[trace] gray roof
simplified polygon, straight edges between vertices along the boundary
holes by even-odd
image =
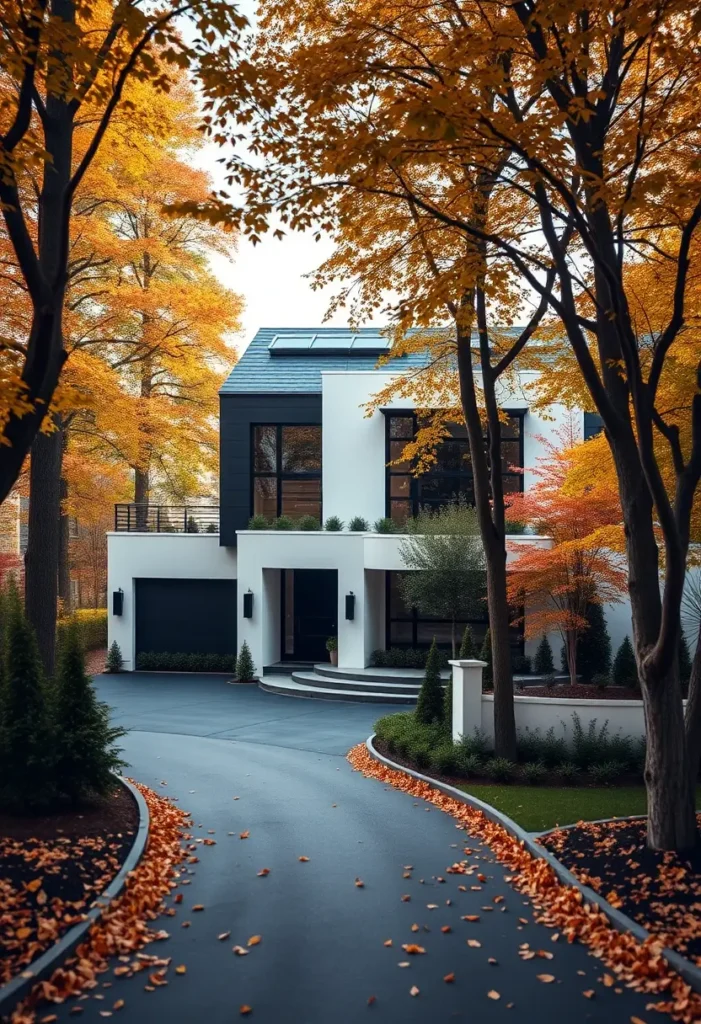
[[[321,393],[321,372],[326,371],[371,371],[377,369],[378,355],[321,354],[310,350],[304,354],[296,355],[288,354],[272,355],[269,347],[275,338],[294,343],[297,338],[301,343],[312,334],[323,342],[324,337],[335,346],[346,336],[348,350],[357,338],[378,339],[380,332],[375,328],[363,328],[356,330],[329,327],[325,328],[260,328],[244,351],[220,389],[220,394],[281,393]],[[426,353],[413,353],[393,359],[386,368],[400,370],[425,365],[427,357]]]

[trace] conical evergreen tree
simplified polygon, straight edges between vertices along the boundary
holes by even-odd
[[[123,665],[123,659],[120,648],[115,640],[109,648],[106,667],[108,672],[113,673],[117,673],[121,672]]]
[[[463,633],[459,654],[459,659],[475,659],[475,646],[473,634],[470,625],[467,624]]]
[[[637,668],[633,648],[629,636],[626,635],[617,652],[613,663],[612,674],[613,682],[617,685],[628,687],[637,688],[639,684]]]
[[[589,682],[597,675],[608,675],[611,670],[611,642],[606,623],[603,607],[599,602],[590,602],[587,607],[585,615],[588,623],[588,628],[579,635],[577,645],[577,672],[583,682]]]
[[[554,665],[552,649],[548,640],[547,636],[543,634],[535,654],[534,661],[534,672],[539,675],[551,675],[554,671]]]
[[[239,681],[246,682],[253,680],[255,676],[255,668],[250,650],[246,641],[244,639],[236,663],[236,676]]]
[[[483,670],[482,681],[483,679],[483,688],[491,688],[493,681],[493,663],[490,628],[487,628],[479,656],[482,661],[486,662],[486,666]]]
[[[440,672],[440,654],[434,637],[427,659],[424,679],[419,694],[416,709],[416,719],[425,725],[444,721],[444,697]]]
[[[41,810],[50,804],[56,793],[52,737],[48,703],[48,691],[43,675],[35,634],[24,615],[16,592],[9,594],[4,643],[2,681],[0,685],[0,804],[14,811],[21,812]]]
[[[57,733],[57,752],[56,779],[59,790],[76,803],[89,794],[105,795],[115,786],[114,772],[120,770],[125,764],[119,756],[120,750],[113,744],[126,733],[123,728],[110,726],[108,706],[97,699],[91,680],[85,671],[84,656],[76,624],[72,622],[66,630],[61,648],[55,690],[55,721]]]

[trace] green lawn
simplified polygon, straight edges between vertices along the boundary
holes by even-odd
[[[643,786],[600,788],[556,788],[510,785],[468,784],[461,784],[459,788],[491,805],[510,817],[528,831],[538,832],[560,825],[568,825],[578,821],[641,814],[646,812],[646,794]],[[701,786],[697,790],[697,807],[701,808]]]

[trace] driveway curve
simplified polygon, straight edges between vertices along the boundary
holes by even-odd
[[[535,923],[529,905],[504,881],[504,871],[485,848],[456,829],[453,819],[420,801],[353,772],[344,756],[349,747],[365,738],[384,707],[296,700],[229,685],[221,677],[137,675],[97,678],[97,689],[130,731],[122,745],[133,777],[172,797],[193,813],[196,832],[207,837],[213,828],[216,845],[202,850],[175,916],[162,920],[171,937],[150,950],[188,968],[182,977],[170,970],[168,987],[145,993],[143,975],[125,979],[102,976],[112,987],[83,1002],[82,1019],[98,1021],[117,998],[125,1001],[117,1015],[130,1024],[160,1022],[226,1024],[238,1019],[242,1003],[252,1007],[251,1019],[266,1024],[348,1024],[375,1019],[391,1024],[442,1021],[496,1022],[592,1021],[628,1024],[633,1016],[651,1022],[644,995],[602,986],[603,966],[581,946],[552,941],[549,930]],[[444,873],[467,845],[484,882]],[[551,952],[553,959],[521,960],[519,946]],[[263,940],[242,958],[231,951],[256,934]],[[72,1020],[68,1004],[55,1010],[60,1021]],[[402,944],[420,945],[425,954],[406,953]],[[463,915],[479,915],[479,922],[466,922]]]

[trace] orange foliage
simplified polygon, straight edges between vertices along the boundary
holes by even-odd
[[[580,490],[571,490],[568,483],[580,445],[559,448],[544,439],[540,439],[547,452],[532,472],[537,480],[523,492],[507,496],[509,519],[529,525],[538,536],[550,537],[554,544],[549,548],[518,545],[519,556],[511,568],[506,584],[511,605],[528,605],[524,628],[527,639],[557,629],[563,635],[572,683],[576,682],[576,648],[578,635],[589,626],[585,614],[588,603],[615,603],[625,591],[627,577],[622,557],[617,553],[621,543],[621,512],[618,494],[609,478],[589,483]]]

